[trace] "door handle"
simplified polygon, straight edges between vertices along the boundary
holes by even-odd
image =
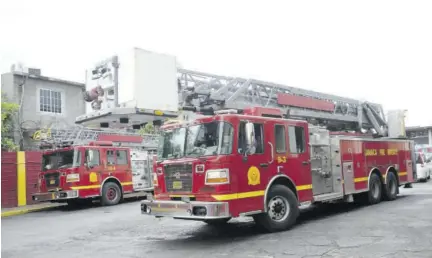
[[[307,165],[311,163],[308,161],[303,161],[302,164],[305,165]]]
[[[283,167],[284,166],[277,166],[277,173],[282,173],[282,171],[281,171]]]
[[[270,165],[267,163],[260,163],[260,166],[263,167],[267,167]]]

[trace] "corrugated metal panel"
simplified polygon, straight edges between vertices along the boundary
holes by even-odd
[[[1,155],[1,208],[8,208],[17,206],[17,156],[16,152],[2,152]]]
[[[37,188],[34,186],[37,184],[38,178],[38,173],[41,171],[42,153],[40,152],[26,152],[26,176],[27,180],[26,185],[27,204],[31,204],[33,203],[31,195],[36,192],[37,192]]]

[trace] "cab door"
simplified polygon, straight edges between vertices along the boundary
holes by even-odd
[[[101,158],[101,154],[99,149],[95,148],[89,148],[85,150],[85,160],[84,158],[85,163],[84,163],[86,170],[85,177],[89,179],[90,184],[93,184],[102,182],[102,174],[104,170],[103,163],[102,165]]]
[[[233,189],[233,192],[237,192],[242,199],[238,200],[242,203],[237,207],[242,207],[243,212],[259,210],[263,210],[263,196],[262,192],[266,187],[269,175],[269,168],[271,161],[269,155],[270,151],[269,138],[269,134],[265,134],[265,129],[266,123],[252,120],[254,128],[256,145],[254,153],[245,155],[245,151],[247,147],[246,142],[246,133],[245,129],[246,121],[241,121],[238,126],[237,143],[237,148],[235,158],[235,164],[233,164],[232,178],[238,183],[232,185],[238,189]]]
[[[274,144],[272,145],[273,149],[273,153],[276,173],[279,174],[283,174],[288,172],[289,168],[287,164],[288,156],[288,149],[287,147],[288,143],[287,134],[288,136],[287,130],[288,132],[287,126],[283,123],[277,123],[277,122],[272,125],[271,132],[272,132],[271,136],[271,140]]]

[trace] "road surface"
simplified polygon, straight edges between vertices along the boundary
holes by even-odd
[[[55,258],[89,257],[93,258],[166,257],[226,258],[283,257],[432,257],[432,182],[420,184],[415,184],[413,189],[401,189],[402,195],[394,202],[385,202],[371,206],[338,205],[324,212],[310,211],[302,214],[298,225],[290,231],[273,234],[262,234],[254,227],[254,223],[245,219],[233,221],[225,227],[215,228],[199,222],[164,219],[158,219],[141,215],[138,202],[131,202],[112,207],[94,207],[78,210],[58,210],[34,213],[2,219],[2,258]]]

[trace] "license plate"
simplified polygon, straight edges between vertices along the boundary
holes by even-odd
[[[55,180],[50,180],[50,185],[51,185],[55,184]]]
[[[182,182],[180,181],[174,181],[173,184],[173,189],[182,189]]]

